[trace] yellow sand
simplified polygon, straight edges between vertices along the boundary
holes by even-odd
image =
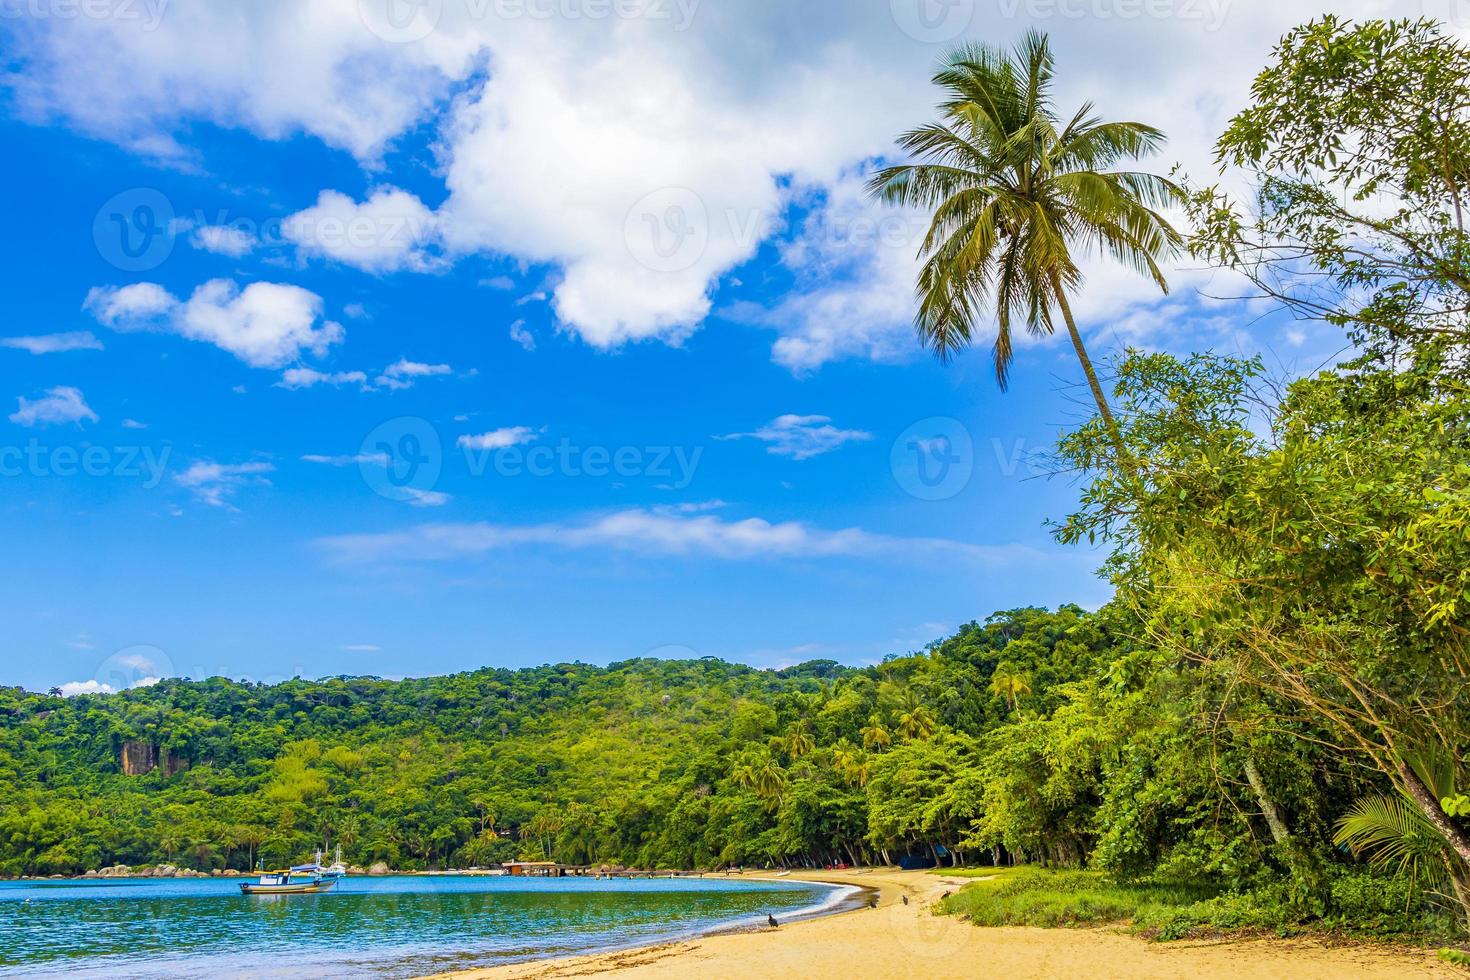
[[[947,890],[960,887],[966,880],[915,872],[876,870],[869,872],[796,874],[791,877],[862,885],[880,889],[879,906],[749,933],[713,936],[697,940],[614,953],[549,960],[441,975],[459,980],[499,980],[599,976],[715,980],[759,980],[806,977],[840,980],[855,978],[981,977],[1002,980],[1057,977],[1078,980],[1201,978],[1207,980],[1411,980],[1415,978],[1462,980],[1465,975],[1439,962],[1431,952],[1402,952],[1354,945],[1328,947],[1307,939],[1151,942],[1103,929],[980,928],[948,916],[934,916],[926,908]]]

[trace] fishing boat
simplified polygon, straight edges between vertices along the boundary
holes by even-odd
[[[319,863],[292,867],[286,870],[263,874],[257,883],[240,882],[241,893],[249,895],[313,894],[328,891],[336,884],[339,876],[324,877]]]

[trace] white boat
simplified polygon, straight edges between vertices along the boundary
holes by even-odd
[[[263,874],[256,883],[244,882],[240,883],[240,889],[244,895],[253,895],[310,894],[324,892],[331,889],[336,883],[337,879],[324,879],[319,865],[303,865],[280,871]]]

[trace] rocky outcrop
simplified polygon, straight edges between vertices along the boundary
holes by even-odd
[[[154,770],[158,764],[158,748],[154,744],[138,741],[127,741],[122,744],[120,751],[120,765],[124,774],[130,776],[143,775]]]
[[[381,861],[375,863],[369,868],[367,873],[371,875],[385,875],[390,873],[390,869],[386,863]]]
[[[120,864],[93,871],[88,871],[86,877],[97,877],[106,878],[127,877],[132,875],[134,870],[129,866]]]
[[[170,755],[168,751],[153,743],[134,740],[123,742],[119,752],[119,764],[124,774],[130,776],[144,775],[161,767],[167,777],[189,768],[188,760]]]

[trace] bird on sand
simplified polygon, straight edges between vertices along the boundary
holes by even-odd
[[[902,902],[906,907],[909,903],[909,898],[906,894],[902,896]]]
[[[777,927],[779,924],[777,919],[772,915],[769,912],[767,916],[768,921],[768,925],[773,928]]]

